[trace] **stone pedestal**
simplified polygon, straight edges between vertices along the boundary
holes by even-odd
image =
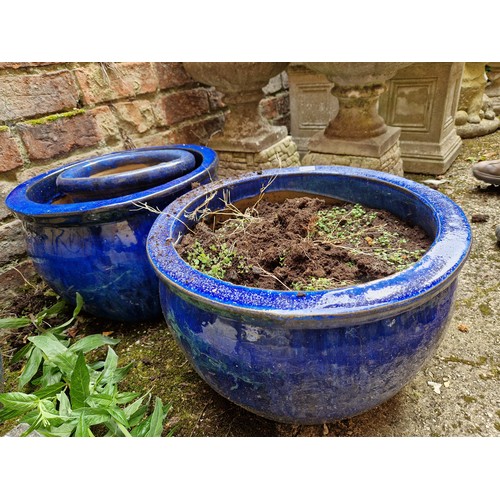
[[[223,99],[229,110],[226,116],[223,130],[208,141],[207,145],[216,151],[219,157],[219,175],[223,177],[243,172],[282,166],[299,165],[299,157],[292,139],[284,126],[272,126],[260,113],[259,104],[264,95],[262,88],[269,82],[270,78],[282,72],[288,64],[279,62],[225,62],[221,63],[211,62],[189,62],[183,63],[186,70],[195,80],[208,85],[212,85],[224,95]]]
[[[271,168],[281,168],[300,165],[300,160],[296,145],[290,135],[289,135],[267,148],[257,152],[248,151],[226,150],[218,148],[216,149],[219,159],[219,177],[224,178],[244,173],[250,171],[256,171]]]
[[[463,63],[416,63],[397,71],[394,77],[387,82],[387,91],[379,97],[379,112],[387,124],[401,129],[399,140],[400,152],[404,171],[437,175],[445,172],[456,158],[461,147],[461,139],[456,133],[454,119],[458,104],[463,67]],[[332,85],[324,75],[307,69],[302,63],[291,63],[287,69],[290,88],[291,132],[302,157],[307,150],[309,140],[316,133],[326,127],[331,116],[335,116],[338,109],[338,101],[330,92]]]
[[[410,66],[400,69],[388,83],[387,92],[381,96],[379,111],[389,125],[400,127],[401,131],[400,142],[404,172],[423,173],[438,175],[447,171],[458,154],[461,147],[461,139],[456,132],[454,122],[458,104],[463,67],[463,63],[415,63]]]
[[[497,116],[500,116],[500,62],[495,62],[493,63],[488,63],[490,70],[487,74],[488,80],[485,90],[486,95],[490,98],[493,110]]]
[[[386,89],[385,83],[400,68],[408,65],[408,63],[333,63],[303,63],[310,69],[325,75],[328,80],[334,84],[330,91],[338,102],[338,111],[331,119],[324,130],[312,136],[308,143],[309,153],[302,158],[302,163],[310,163],[315,159],[321,159],[324,163],[328,161],[333,164],[351,165],[353,160],[357,162],[357,166],[363,167],[368,164],[370,168],[387,171],[399,175],[404,175],[399,150],[399,142],[400,128],[388,127],[378,111],[379,98]]]
[[[465,63],[463,76],[460,93],[458,108],[455,118],[455,123],[458,135],[464,138],[470,138],[485,135],[496,131],[500,125],[500,121],[496,116],[490,99],[485,92],[487,77],[486,79],[485,70],[486,63]]]

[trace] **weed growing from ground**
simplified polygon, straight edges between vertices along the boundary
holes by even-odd
[[[25,361],[18,383],[18,391],[0,394],[0,402],[3,406],[0,411],[0,422],[14,419],[29,425],[26,436],[35,430],[44,436],[75,437],[92,437],[97,427],[105,436],[146,437],[161,436],[164,422],[170,406],[155,398],[153,412],[148,416],[150,395],[119,391],[119,384],[132,368],[132,364],[120,367],[118,357],[112,347],[120,341],[104,335],[89,335],[77,340],[67,333],[83,306],[82,297],[77,293],[77,304],[70,319],[59,326],[51,327],[47,321],[57,316],[67,306],[63,300],[58,301],[55,305],[42,311],[33,318],[23,317],[0,319],[0,329],[15,329],[34,326],[34,335],[28,337],[29,343],[13,356],[11,363]],[[90,353],[94,359],[101,347],[108,349],[105,358],[89,361],[86,355]],[[22,391],[25,387],[29,388],[28,392]]]

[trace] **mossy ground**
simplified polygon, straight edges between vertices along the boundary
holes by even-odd
[[[464,140],[461,152],[447,173],[440,177],[446,181],[438,189],[460,204],[470,220],[474,214],[489,215],[488,222],[472,223],[474,241],[471,254],[460,275],[456,305],[442,343],[434,356],[406,387],[384,404],[359,416],[321,426],[288,425],[272,422],[254,415],[232,404],[209,388],[190,366],[163,320],[133,325],[100,320],[82,314],[78,323],[79,332],[95,333],[112,332],[111,336],[122,340],[115,348],[123,364],[134,361],[136,365],[125,382],[128,390],[150,391],[173,405],[164,433],[174,427],[176,436],[461,436],[500,436],[500,337],[498,333],[498,318],[500,314],[499,278],[500,274],[500,249],[494,237],[494,227],[500,223],[500,187],[489,186],[473,178],[470,168],[477,159],[500,158],[500,130],[487,136]],[[19,273],[13,271],[10,282],[0,287],[0,317],[20,313],[16,305],[23,298],[26,312],[36,313],[43,303],[51,300],[30,264],[24,263],[18,268],[32,285],[27,285]],[[10,345],[0,335],[0,343],[6,367],[6,390],[15,388],[18,372],[9,370],[9,361],[12,351]],[[422,181],[433,177],[420,175],[407,175],[415,180]],[[8,431],[10,425],[2,425],[0,435]]]

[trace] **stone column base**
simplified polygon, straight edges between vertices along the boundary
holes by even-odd
[[[416,173],[436,175],[444,174],[449,168],[458,155],[462,145],[462,140],[453,128],[445,139],[445,140],[439,143],[435,142],[427,142],[407,140],[408,141],[401,141],[401,154],[404,166],[404,171],[408,173]]]
[[[271,146],[259,152],[237,151],[227,151],[216,149],[219,159],[219,178],[225,178],[248,172],[273,168],[281,168],[293,166],[300,166],[300,160],[296,145],[293,141],[291,136],[288,136]]]
[[[489,134],[495,132],[499,128],[500,124],[499,118],[495,117],[493,120],[483,119],[478,124],[471,123],[467,123],[456,127],[457,134],[463,139],[477,137]]]
[[[399,141],[379,157],[360,156],[354,155],[338,154],[320,153],[312,151],[306,154],[302,160],[302,165],[337,165],[348,166],[371,169],[390,173],[402,176],[404,175],[403,168],[403,163],[400,152]]]

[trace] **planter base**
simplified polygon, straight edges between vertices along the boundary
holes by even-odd
[[[457,133],[461,138],[469,138],[478,137],[489,134],[494,132],[500,127],[500,121],[497,117],[492,120],[482,119],[480,123],[476,124],[472,123],[467,123],[464,125],[456,127]]]
[[[266,149],[256,152],[247,151],[217,150],[219,161],[219,177],[227,177],[261,169],[281,167],[300,166],[300,161],[297,147],[290,136],[287,136]]]

